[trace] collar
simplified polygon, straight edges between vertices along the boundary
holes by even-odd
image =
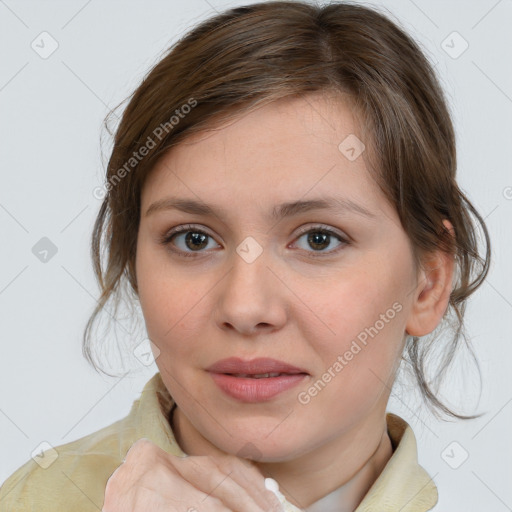
[[[380,475],[371,487],[355,512],[417,512],[425,512],[432,509],[439,499],[436,485],[424,468],[418,463],[416,439],[412,429],[408,423],[396,414],[388,412],[386,416],[388,434],[391,440],[393,448],[393,453]]]

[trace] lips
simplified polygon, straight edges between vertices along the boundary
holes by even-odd
[[[216,362],[207,369],[213,381],[224,394],[232,399],[248,404],[269,401],[274,399],[302,383],[309,377],[309,373],[304,369],[285,362],[269,358],[259,358],[246,361],[236,357],[231,357]]]
[[[289,375],[291,374],[287,373],[271,372],[273,373],[255,374],[227,374],[230,375],[240,378],[253,378],[257,379],[262,378],[270,378],[277,377],[285,375]]]
[[[270,358],[258,358],[246,361],[237,357],[232,357],[220,360],[206,369],[210,372],[233,375],[239,377],[257,378],[272,377],[276,377],[280,375],[301,374],[308,374],[308,372],[304,369],[285,362]]]

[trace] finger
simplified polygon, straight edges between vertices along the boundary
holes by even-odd
[[[269,492],[264,487],[264,479],[261,487],[255,493],[252,479],[243,478],[240,473],[244,470],[247,475],[247,468],[240,462],[237,468],[233,462],[221,464],[222,469],[217,465],[218,457],[202,456],[195,456],[183,458],[173,456],[170,461],[183,478],[194,485],[209,496],[217,498],[226,506],[234,512],[269,512],[275,505],[274,496],[271,492],[271,497],[262,503],[261,492]]]
[[[174,511],[185,512],[232,512],[221,500],[198,489],[184,479],[168,461],[164,465],[160,461],[141,473],[132,467],[136,462],[132,456],[114,471],[106,485],[104,502],[102,512],[125,512],[129,510],[140,512],[148,510],[155,512],[170,512]]]
[[[215,458],[214,461],[222,472],[227,473],[232,472],[231,477],[241,486],[245,488],[259,506],[267,512],[279,512],[283,510],[281,503],[275,493],[267,489],[265,485],[265,477],[251,459],[242,459],[233,455],[227,454],[226,456]]]
[[[175,475],[176,479],[170,485],[168,480],[165,494],[157,494],[147,507],[146,502],[138,501],[142,506],[135,510],[143,512],[149,510],[152,512],[171,512],[175,511],[184,512],[233,512],[233,510],[227,506],[218,498],[210,495],[198,489],[193,485],[183,480],[181,476]],[[120,509],[120,512],[126,511]]]

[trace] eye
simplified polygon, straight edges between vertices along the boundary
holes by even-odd
[[[197,253],[208,246],[208,238],[212,239],[211,235],[200,229],[199,229],[192,225],[185,225],[168,232],[160,239],[160,243],[166,246],[177,245],[179,250],[174,249],[170,247],[172,251],[177,253],[186,257],[195,257]]]
[[[349,244],[349,241],[339,234],[334,231],[323,226],[315,226],[302,232],[300,239],[306,236],[306,244],[315,250],[306,252],[312,252],[311,256],[313,257],[330,255],[339,251],[344,246]],[[328,251],[323,250],[331,245],[333,237],[341,243],[336,248]]]
[[[159,241],[163,246],[169,246],[170,250],[181,256],[188,257],[197,257],[204,249],[208,249],[209,241],[213,241],[213,237],[203,230],[198,228],[193,225],[183,225],[164,234]],[[351,244],[348,240],[336,232],[321,225],[311,227],[305,230],[300,233],[299,240],[304,237],[307,245],[315,250],[309,251],[303,247],[301,248],[307,251],[313,257],[327,256],[337,252],[345,246]],[[327,251],[323,250],[331,245],[334,237],[339,243],[337,248]],[[177,245],[177,249],[172,248]]]

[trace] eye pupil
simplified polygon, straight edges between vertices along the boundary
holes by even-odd
[[[200,249],[204,248],[207,244],[206,239],[207,239],[207,235],[201,233],[193,232],[188,232],[185,238],[185,242],[189,248],[194,249]],[[194,245],[195,244],[201,244],[199,245],[201,246],[195,245],[191,247],[187,244],[192,241]]]
[[[313,244],[311,245],[316,246],[321,245],[321,247],[314,247],[317,248],[322,249],[329,245],[329,243],[325,244],[326,240],[329,236],[329,235],[324,233],[318,232],[313,232],[308,235],[308,243]]]

